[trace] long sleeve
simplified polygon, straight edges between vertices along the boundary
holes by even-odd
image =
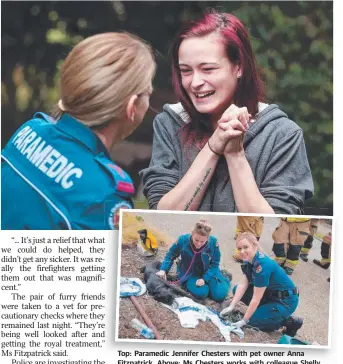
[[[211,261],[208,270],[204,273],[203,278],[207,283],[209,282],[213,275],[217,273],[219,268],[221,254],[216,242],[216,245],[214,249],[213,256],[211,257]]]
[[[314,187],[311,173],[307,157],[303,134],[301,128],[291,133],[284,135],[282,139],[277,143],[270,154],[270,158],[266,166],[263,181],[260,187],[260,192],[272,207],[276,213],[289,214],[299,214],[303,213],[303,208],[305,200],[309,198],[313,195]]]
[[[143,182],[143,192],[148,200],[150,209],[156,209],[158,203],[163,196],[176,186],[179,181],[179,167],[177,161],[175,150],[176,134],[172,137],[171,132],[166,126],[169,118],[161,114],[156,117],[153,123],[153,127],[154,131],[153,140],[152,155],[149,167],[140,172]]]
[[[163,270],[168,273],[171,268],[175,259],[181,254],[181,244],[179,240],[171,246],[164,259],[160,268],[160,270]]]

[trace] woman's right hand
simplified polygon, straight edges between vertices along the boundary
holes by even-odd
[[[225,318],[227,318],[234,310],[235,306],[231,305],[230,306],[223,309],[220,313],[220,317]]]
[[[210,148],[218,155],[223,154],[226,146],[229,140],[239,137],[244,133],[244,129],[241,123],[237,119],[229,122],[224,122],[220,123],[212,135],[209,139],[208,143],[210,144]]]
[[[166,272],[163,270],[159,270],[161,271],[156,272],[156,275],[164,280],[166,280]]]

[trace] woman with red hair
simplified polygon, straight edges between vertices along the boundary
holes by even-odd
[[[144,189],[150,208],[182,210],[193,210],[256,213],[278,213],[295,214],[302,213],[305,200],[313,195],[313,184],[305,147],[302,130],[281,111],[277,105],[263,103],[264,97],[263,84],[255,60],[247,31],[241,21],[232,14],[211,12],[185,26],[175,39],[172,49],[172,74],[175,91],[180,103],[173,105],[165,105],[163,111],[154,121],[154,134],[152,158],[149,167],[142,171]]]

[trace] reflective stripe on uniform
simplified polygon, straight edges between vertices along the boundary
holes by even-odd
[[[275,261],[280,265],[284,263],[286,259],[286,257],[275,257]]]
[[[308,248],[302,247],[301,252],[303,254],[308,254],[308,253],[310,250],[310,248]]]
[[[299,262],[299,260],[294,260],[286,259],[285,263],[285,267],[287,267],[287,266],[291,268],[294,268]]]
[[[70,223],[68,219],[63,213],[51,200],[28,179],[18,170],[12,164],[6,157],[2,156],[0,157],[5,160],[12,169],[27,183],[42,197],[48,202],[51,207],[55,210],[57,214],[61,216],[66,223],[68,228],[68,230],[72,230],[71,224]]]
[[[311,220],[308,218],[292,218],[286,217],[288,218],[282,218],[282,220],[289,222],[306,222]]]

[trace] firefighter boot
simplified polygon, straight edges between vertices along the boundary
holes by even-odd
[[[316,259],[314,259],[313,262],[314,263],[324,269],[328,269],[330,267],[330,263],[324,263],[324,264],[320,261]]]
[[[287,267],[283,267],[287,275],[290,275],[288,276],[292,275],[294,270],[291,268]]]
[[[301,257],[299,258],[303,260],[301,261],[308,262],[308,254],[300,253],[299,257]]]
[[[303,319],[299,317],[295,316],[290,316],[289,318],[283,321],[282,325],[286,327],[285,328],[283,331],[283,334],[293,337],[296,335],[298,330],[302,327],[303,323]]]

